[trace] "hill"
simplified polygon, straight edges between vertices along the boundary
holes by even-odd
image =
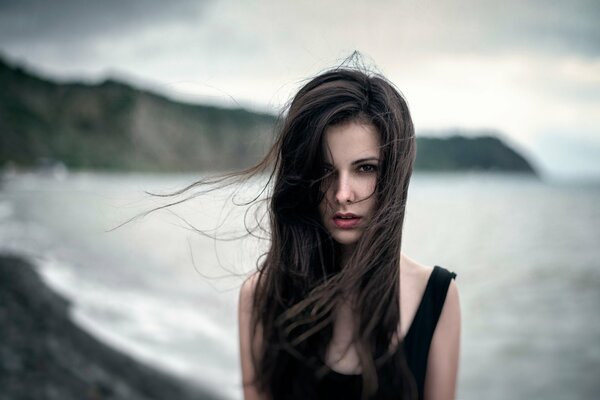
[[[226,170],[250,166],[261,158],[272,142],[276,116],[239,109],[231,109],[213,106],[182,103],[114,80],[107,80],[97,84],[59,83],[36,76],[19,67],[10,65],[0,59],[0,138],[0,167],[31,168],[46,164],[61,163],[70,169],[177,172],[207,170]],[[486,136],[471,138],[455,135],[445,138],[422,137],[418,133],[416,169],[429,171],[468,170],[488,170],[514,172],[536,173],[527,160],[496,137]]]
[[[185,104],[111,80],[94,85],[77,83],[59,84],[33,76],[22,69],[0,62],[0,134],[0,166],[10,162],[19,167],[32,167],[44,159],[60,161],[70,168],[84,169],[162,171],[180,171],[204,169],[215,170],[245,166],[259,158],[266,148],[275,118],[270,115],[254,113],[241,109],[228,109],[210,106]]]
[[[506,145],[497,136],[489,136],[467,137],[455,134],[444,137],[418,137],[417,142],[417,157],[415,161],[415,170],[434,171],[440,170],[453,171],[461,171],[480,170],[500,172],[512,172],[537,174],[530,163],[521,155]]]

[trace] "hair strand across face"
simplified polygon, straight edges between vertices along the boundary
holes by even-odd
[[[260,269],[253,302],[254,332],[261,326],[262,352],[254,355],[257,387],[274,398],[309,398],[323,370],[327,370],[324,360],[327,346],[331,339],[334,312],[342,299],[350,299],[356,312],[354,338],[362,369],[364,398],[378,393],[378,367],[390,359],[390,345],[397,336],[400,318],[399,301],[399,272],[402,231],[409,185],[416,149],[414,130],[407,104],[398,91],[382,76],[350,68],[338,68],[319,75],[302,87],[294,98],[282,122],[279,136],[272,153],[277,159],[270,205],[271,246]],[[373,126],[379,135],[380,155],[375,192],[377,206],[351,257],[342,269],[336,245],[321,221],[318,208],[323,198],[322,186],[324,166],[323,146],[325,132],[330,127],[350,122]],[[400,362],[398,374],[405,380],[403,398],[410,398],[414,393],[406,363]]]

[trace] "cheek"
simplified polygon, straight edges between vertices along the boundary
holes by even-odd
[[[371,192],[374,196],[375,195],[377,184],[377,179],[378,178],[374,177],[371,182],[370,189],[370,194]]]
[[[366,197],[375,195],[377,183],[377,179],[376,176],[370,176],[363,181],[361,186],[362,192],[365,198]]]
[[[366,204],[370,211],[373,212],[375,208],[376,208],[378,203],[377,194],[377,180],[378,179],[374,178],[366,185],[365,190],[365,198],[367,198],[367,202]]]

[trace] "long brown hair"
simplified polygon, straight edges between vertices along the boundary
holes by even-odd
[[[267,172],[271,193],[268,199],[269,234],[270,246],[258,268],[253,302],[251,344],[259,334],[262,347],[250,350],[255,374],[252,384],[272,399],[314,399],[316,384],[330,370],[324,361],[327,347],[332,337],[334,312],[342,300],[352,299],[354,315],[354,341],[362,370],[362,398],[386,398],[378,374],[379,367],[394,357],[394,385],[400,389],[392,398],[416,399],[416,386],[406,363],[398,332],[400,324],[400,281],[399,272],[403,224],[409,184],[416,152],[414,129],[407,103],[397,89],[381,74],[368,72],[362,67],[343,66],[319,74],[300,89],[280,118],[274,144],[260,162],[245,170],[199,181],[174,193],[157,196],[169,197],[184,194],[194,189],[203,188],[188,197],[154,209],[141,215],[176,205],[197,196]],[[377,206],[369,225],[364,231],[347,263],[340,265],[335,243],[323,225],[317,207],[323,199],[323,183],[327,177],[323,172],[323,139],[327,127],[347,122],[358,122],[374,126],[380,136],[380,160],[375,193]],[[392,353],[389,346],[398,342],[397,349]]]
[[[280,127],[279,135],[269,155],[273,164],[273,187],[268,210],[270,219],[270,247],[259,269],[254,295],[252,328],[253,336],[260,333],[262,346],[259,354],[251,353],[255,368],[255,385],[274,399],[311,398],[317,381],[329,370],[324,362],[327,346],[332,336],[333,314],[340,300],[352,295],[354,311],[354,341],[362,369],[364,399],[378,394],[378,367],[391,358],[390,345],[397,337],[400,318],[399,301],[399,271],[403,224],[408,190],[416,148],[414,129],[407,104],[397,89],[383,76],[344,66],[318,75],[301,88],[292,101]],[[327,127],[350,121],[372,124],[380,135],[382,161],[379,168],[376,190],[377,207],[371,222],[362,235],[350,260],[341,268],[335,244],[320,220],[318,206],[323,197],[323,138]],[[400,363],[399,375],[403,378],[403,398],[409,398],[415,392],[406,363]]]

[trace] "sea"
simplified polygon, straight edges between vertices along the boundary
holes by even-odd
[[[96,337],[143,362],[218,393],[227,399],[242,399],[238,347],[237,304],[240,284],[255,268],[268,245],[263,188],[268,186],[265,176],[221,188],[216,184],[192,185],[213,174],[134,174],[89,172],[33,173],[5,174],[0,181],[0,252],[24,255],[36,265],[47,284],[72,302],[72,319]],[[415,173],[411,183],[403,233],[403,252],[423,264],[442,266],[456,273],[463,317],[457,399],[593,399],[600,393],[600,180],[546,179],[523,175],[472,173]],[[175,194],[190,185],[186,192]]]

